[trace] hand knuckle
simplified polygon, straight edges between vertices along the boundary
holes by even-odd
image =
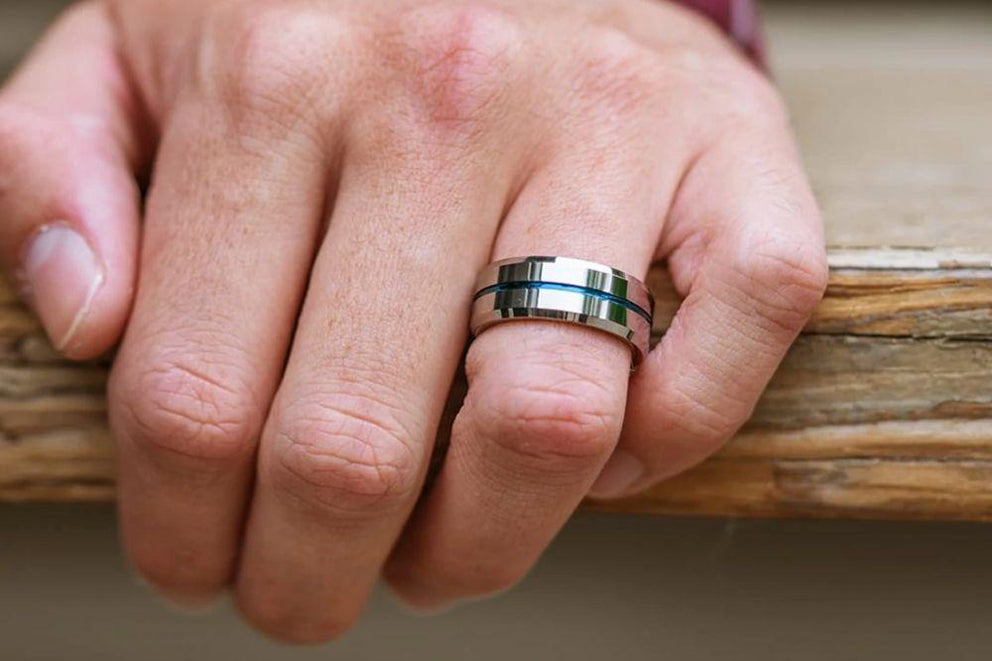
[[[229,110],[234,120],[253,121],[271,116],[298,115],[316,103],[314,96],[327,88],[330,81],[331,45],[340,50],[353,31],[346,19],[331,12],[301,8],[298,3],[280,4],[249,2],[222,5],[211,14],[196,69],[203,89]]]
[[[247,379],[240,375],[240,370],[218,362],[194,360],[187,356],[168,355],[143,361],[140,365],[115,368],[111,383],[111,397],[114,426],[124,440],[150,450],[192,459],[201,465],[208,466],[246,459],[253,452],[255,436],[260,425],[259,405]]]
[[[589,110],[599,116],[603,114],[628,116],[646,113],[648,108],[654,108],[662,90],[659,74],[661,59],[656,52],[638,42],[625,31],[612,27],[597,26],[591,29],[591,33],[575,57],[573,94],[581,108]]]
[[[619,434],[622,404],[593,370],[553,364],[542,365],[538,357],[530,361],[528,370],[517,374],[511,381],[486,390],[484,401],[478,404],[479,422],[500,446],[521,462],[552,471],[582,470],[609,452]]]
[[[516,454],[528,456],[542,463],[562,461],[569,463],[597,458],[607,451],[612,443],[613,430],[617,427],[610,412],[599,406],[598,399],[587,384],[560,382],[553,386],[519,384],[508,389],[492,403],[496,437],[505,447]]]
[[[784,234],[751,243],[746,251],[747,257],[739,267],[743,271],[750,294],[760,316],[790,334],[799,333],[825,292],[828,276],[828,269],[824,250],[817,242],[798,237],[791,238]]]
[[[401,13],[396,33],[400,35],[397,62],[400,75],[411,82],[414,100],[420,115],[432,126],[462,131],[475,128],[480,121],[492,116],[495,108],[507,92],[512,76],[507,75],[522,44],[521,30],[516,20],[507,12],[482,3],[452,5],[437,3]]]
[[[369,396],[334,394],[289,407],[282,417],[286,422],[280,427],[276,461],[272,465],[272,479],[275,485],[307,503],[346,513],[358,514],[387,511],[406,503],[415,486],[418,471],[411,445],[412,439],[387,406]]]

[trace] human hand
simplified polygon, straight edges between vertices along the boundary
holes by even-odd
[[[705,20],[665,2],[548,0],[295,0],[291,2],[106,0],[71,8],[0,94],[0,257],[35,307],[54,343],[70,358],[94,357],[120,341],[109,392],[111,424],[118,444],[120,521],[128,558],[149,581],[179,603],[199,603],[231,586],[246,619],[273,636],[302,642],[331,638],[353,623],[381,571],[405,600],[425,608],[506,588],[524,575],[586,493],[609,498],[630,493],[693,465],[718,448],[742,423],[823,291],[826,270],[819,216],[789,135],[785,110],[773,87]],[[415,510],[445,399],[462,355],[476,273],[491,260],[533,254],[567,255],[593,260],[642,276],[655,259],[665,259],[684,302],[667,334],[631,378],[629,349],[614,337],[587,328],[539,321],[498,325],[477,337],[466,358],[469,389],[438,477]],[[136,182],[152,173],[144,210]]]

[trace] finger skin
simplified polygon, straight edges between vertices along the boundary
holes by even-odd
[[[255,446],[283,365],[321,221],[328,177],[323,148],[293,132],[276,134],[257,126],[251,142],[243,140],[226,109],[204,99],[190,99],[174,113],[164,134],[146,214],[141,276],[132,318],[114,364],[109,387],[110,422],[118,447],[120,524],[125,551],[132,565],[154,586],[179,603],[203,602],[215,596],[231,582],[254,466]]]
[[[499,132],[484,129],[505,118],[502,70],[514,64],[514,32],[499,16],[434,8],[399,18],[388,35],[408,56],[393,95],[349,124],[341,182],[327,232],[316,262],[286,372],[262,439],[257,480],[236,587],[237,606],[254,626],[284,641],[314,643],[338,636],[355,622],[418,496],[440,417],[465,341],[474,275],[487,260],[493,236],[521,168],[519,144],[495,145]],[[393,76],[392,63],[385,63],[381,75]]]
[[[478,176],[464,186],[466,202],[438,208],[429,192],[399,185],[404,168],[348,173],[347,166],[333,219],[316,265],[285,376],[262,441],[258,477],[237,586],[238,606],[257,627],[279,638],[297,642],[317,642],[339,635],[355,621],[417,497],[445,398],[464,345],[468,299],[475,270],[484,263],[489,234],[497,222],[502,200],[484,194],[485,179]],[[399,236],[385,229],[398,221],[423,229]],[[427,230],[432,219],[443,218],[441,232]],[[455,250],[462,256],[458,261],[444,259]],[[489,217],[489,231],[479,219]]]
[[[670,253],[669,267],[684,300],[670,328],[632,381],[627,413],[620,445],[627,468],[607,467],[591,495],[606,498],[626,495],[691,467],[722,446],[749,417],[763,389],[821,297],[826,285],[827,269],[820,217],[775,99],[762,99],[756,106],[765,109],[746,126],[717,143],[699,157],[685,179],[675,202],[663,251]]]
[[[0,94],[0,172],[4,173],[0,196],[0,260],[39,315],[54,346],[70,358],[90,358],[107,350],[119,338],[131,303],[136,266],[139,206],[134,170],[143,167],[150,145],[145,116],[118,58],[116,35],[102,4],[82,2],[63,15]]]
[[[403,599],[420,608],[436,608],[453,600],[479,596],[506,589],[523,577],[583,498],[616,443],[622,422],[631,362],[630,350],[623,341],[593,329],[542,321],[517,321],[493,326],[474,339],[467,357],[468,396],[456,419],[444,466],[426,499],[417,510],[387,567],[387,578]],[[640,152],[624,151],[615,135],[600,135],[601,148],[563,153],[528,182],[500,229],[493,260],[534,254],[573,256],[607,264],[642,277],[648,268],[662,223],[655,194],[677,185],[678,158],[654,168],[644,163]],[[609,152],[609,160],[589,156]]]

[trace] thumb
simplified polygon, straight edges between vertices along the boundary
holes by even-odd
[[[18,284],[26,300],[33,306],[54,346],[69,357],[82,359],[99,355],[115,343],[123,329],[130,306],[136,271],[140,202],[134,171],[146,157],[142,113],[121,64],[115,34],[104,4],[91,2],[72,7],[53,27],[0,94],[0,264]]]

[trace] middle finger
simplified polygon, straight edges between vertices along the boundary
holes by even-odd
[[[302,643],[333,637],[356,619],[417,496],[446,397],[465,342],[468,308],[475,273],[486,260],[516,170],[508,153],[497,154],[470,126],[446,113],[408,122],[388,112],[356,122],[343,167],[339,192],[327,234],[315,264],[284,380],[277,394],[261,442],[257,482],[236,587],[238,603],[248,619],[272,635]],[[442,95],[453,93],[450,74],[434,68],[427,74],[445,77]],[[465,67],[458,54],[444,66]]]

